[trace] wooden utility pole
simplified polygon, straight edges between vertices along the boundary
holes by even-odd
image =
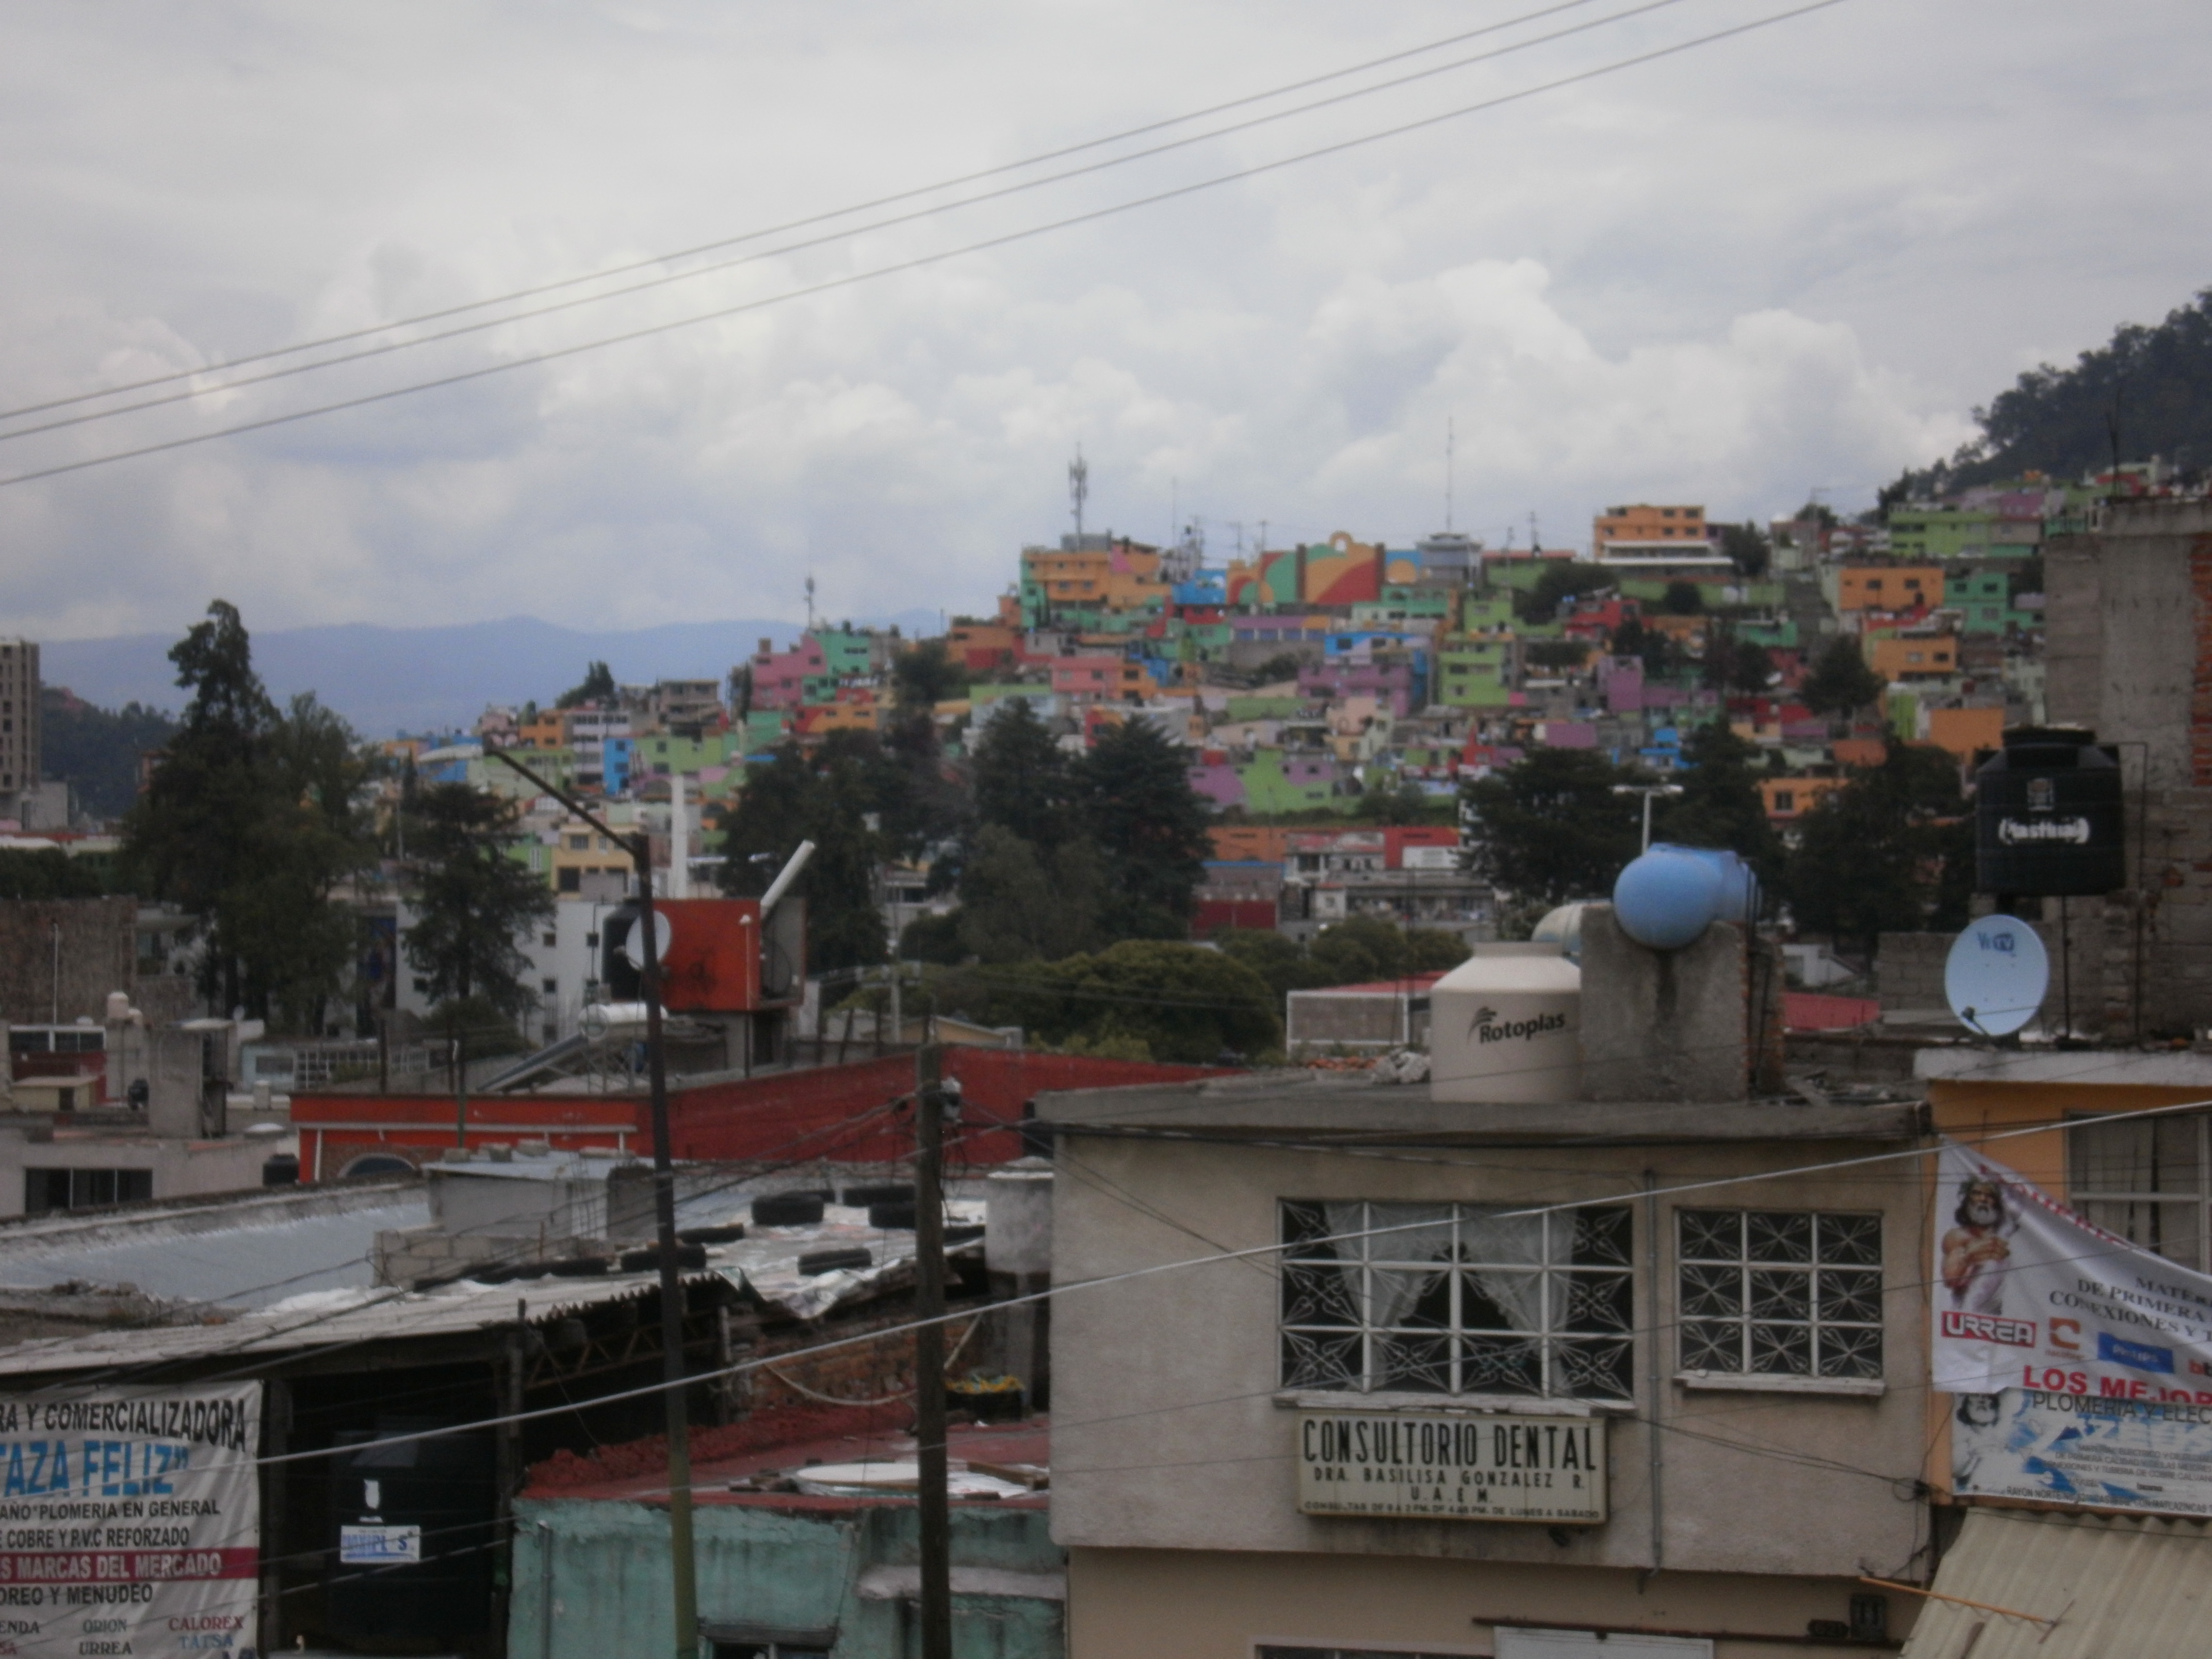
[[[552,785],[504,750],[488,748],[486,754],[504,763],[630,854],[638,884],[641,990],[646,1006],[664,1370],[676,1659],[697,1659],[699,1646],[683,1321],[683,1290],[679,1273],[657,931],[649,835],[621,836],[572,796]]]
[[[951,1659],[947,1427],[943,1323],[945,1294],[942,1186],[943,1127],[947,1100],[941,1078],[941,1048],[928,1042],[918,1050],[916,1103],[916,1325],[915,1342],[921,1659]]]

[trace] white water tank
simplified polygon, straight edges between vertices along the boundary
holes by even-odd
[[[1551,944],[1480,945],[1476,955],[1438,981],[1431,992],[1431,1097],[1439,1103],[1534,1103],[1572,1101],[1580,1098],[1580,969]]]

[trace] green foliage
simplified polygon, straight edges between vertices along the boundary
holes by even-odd
[[[1386,778],[1366,788],[1351,817],[1354,820],[1384,826],[1399,826],[1453,822],[1453,803],[1449,798],[1432,798],[1409,780],[1389,781]]]
[[[1105,901],[1103,864],[1094,844],[1080,837],[1043,850],[997,824],[984,825],[963,868],[957,935],[965,952],[989,963],[1060,959],[1092,947],[1098,940],[1098,919]]]
[[[1836,635],[1822,647],[1800,687],[1799,695],[1807,708],[1818,714],[1845,714],[1876,702],[1886,689],[1881,678],[1868,665],[1856,641],[1850,635]]]
[[[1800,928],[1861,943],[1870,953],[1880,932],[1963,926],[1972,877],[1972,840],[1954,757],[1933,746],[1891,743],[1880,766],[1857,770],[1844,787],[1830,792],[1800,821],[1798,844],[1789,865],[1788,891],[1795,921]]]
[[[521,1018],[537,1005],[536,990],[524,981],[531,961],[517,943],[521,933],[552,916],[556,903],[542,879],[508,853],[520,841],[519,804],[465,783],[439,783],[416,790],[402,809],[407,816],[408,879],[416,920],[402,939],[406,958],[434,1003],[477,1001],[506,1018]]]
[[[2212,301],[2210,288],[2154,325],[2123,325],[2106,345],[2081,354],[2070,368],[2046,364],[2021,374],[2013,386],[1973,415],[1981,432],[1946,462],[1899,480],[1907,497],[1931,495],[1978,483],[2013,478],[2031,469],[2066,479],[2104,471],[2112,462],[2115,421],[2123,459],[2157,454],[2192,471],[2212,462]]]
[[[817,848],[797,888],[807,901],[810,972],[880,964],[887,957],[884,931],[875,894],[877,867],[890,848],[882,826],[882,798],[890,776],[872,734],[836,733],[810,758],[793,742],[778,750],[769,765],[753,771],[737,805],[719,817],[726,859],[720,874],[724,890],[738,896],[758,896],[802,840],[813,840]]]
[[[1643,661],[1647,676],[1656,678],[1670,672],[1679,664],[1680,653],[1673,641],[1664,632],[1647,629],[1639,618],[1631,616],[1615,630],[1610,647],[1615,656],[1637,656]]]
[[[1549,560],[1529,590],[1515,590],[1512,601],[1515,617],[1542,622],[1553,620],[1564,599],[1614,586],[1615,576],[1594,564],[1568,560]]]
[[[1073,834],[1073,781],[1066,753],[1026,698],[1013,698],[985,724],[974,746],[971,769],[974,810],[981,824],[997,826],[1036,848],[1050,849]]]
[[[425,1033],[430,1040],[433,1070],[450,1064],[457,1043],[459,1059],[467,1061],[524,1052],[530,1046],[506,1014],[485,997],[447,1000],[433,1008],[424,1020]]]
[[[892,677],[895,700],[900,709],[927,711],[938,702],[963,696],[969,683],[964,665],[951,659],[945,640],[938,638],[922,641],[899,654],[893,664]]]
[[[1772,556],[1769,537],[1754,522],[1747,521],[1742,525],[1725,525],[1721,528],[1720,549],[1733,562],[1738,574],[1747,580],[1755,580],[1765,574]]]
[[[1641,806],[1636,797],[1613,794],[1614,785],[1638,781],[1643,775],[1615,765],[1591,750],[1539,749],[1504,771],[1463,785],[1462,799],[1480,824],[1472,860],[1475,871],[1512,894],[1550,905],[1608,895],[1620,870],[1636,855],[1640,844]]]
[[[1203,801],[1189,786],[1186,752],[1167,741],[1149,721],[1133,720],[1106,729],[1076,769],[1080,821],[1103,857],[1105,881],[1101,921],[1109,934],[1124,938],[1175,938],[1182,936],[1194,889],[1203,878],[1205,860],[1210,856],[1209,817]]]
[[[235,608],[219,599],[170,653],[182,686],[193,693],[180,728],[125,824],[124,862],[143,895],[175,902],[200,919],[208,942],[203,991],[284,1030],[319,1031],[325,1003],[343,985],[356,945],[355,919],[332,896],[339,884],[370,863],[374,848],[363,796],[372,770],[344,721],[304,694],[278,712],[252,669],[249,638]]]
[[[1251,675],[1255,685],[1277,684],[1297,680],[1306,659],[1295,653],[1278,653],[1262,663]]]
[[[1692,616],[1701,613],[1705,608],[1702,592],[1696,583],[1683,579],[1668,582],[1661,602],[1661,609],[1667,614],[1677,616]]]
[[[956,965],[968,960],[968,951],[961,938],[961,918],[957,912],[919,915],[902,930],[897,945],[898,958],[902,962],[916,962],[936,965]]]
[[[939,969],[927,982],[939,1007],[961,1009],[990,1024],[1020,1024],[1042,1044],[1136,1057],[1139,1043],[1146,1056],[1164,1061],[1207,1063],[1228,1052],[1247,1056],[1279,1049],[1282,1036],[1274,994],[1259,974],[1225,954],[1180,942],[1126,939],[1097,954],[1077,955],[1060,962]]]
[[[1761,749],[1732,732],[1724,720],[1715,720],[1698,727],[1684,739],[1682,769],[1676,777],[1683,793],[1655,803],[1655,838],[1685,846],[1731,849],[1753,865],[1767,891],[1778,890],[1786,875],[1785,849],[1765,814],[1758,786]]]
[[[1773,672],[1771,655],[1762,645],[1741,640],[1726,629],[1715,630],[1708,639],[1702,668],[1705,684],[1722,690],[1752,696],[1766,690]]]
[[[1289,992],[1448,970],[1467,958],[1468,949],[1457,935],[1441,929],[1403,928],[1384,918],[1360,915],[1323,929],[1308,949],[1272,929],[1221,929],[1212,941],[1222,952],[1250,969],[1268,984],[1279,1004]]]
[[[587,704],[610,706],[618,699],[619,690],[608,664],[604,661],[593,660],[588,664],[583,680],[558,696],[554,705],[556,709],[568,709]]]
[[[132,702],[112,713],[77,699],[64,688],[49,685],[43,690],[41,711],[43,765],[47,776],[72,783],[82,811],[94,817],[112,820],[125,815],[137,798],[141,756],[167,744],[179,727],[167,714]]]
[[[0,849],[0,900],[44,900],[103,896],[108,889],[99,870],[79,859],[72,859],[58,847],[41,850]]]

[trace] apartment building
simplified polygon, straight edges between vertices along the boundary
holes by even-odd
[[[40,716],[41,688],[39,644],[26,639],[0,640],[0,793],[10,793],[36,787],[43,777]]]

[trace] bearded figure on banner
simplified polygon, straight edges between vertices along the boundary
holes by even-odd
[[[2009,1236],[2016,1224],[2009,1213],[2000,1182],[1983,1176],[1961,1181],[1952,1227],[1942,1238],[1940,1274],[1955,1310],[1994,1316],[2002,1312],[2003,1277],[2010,1258]]]

